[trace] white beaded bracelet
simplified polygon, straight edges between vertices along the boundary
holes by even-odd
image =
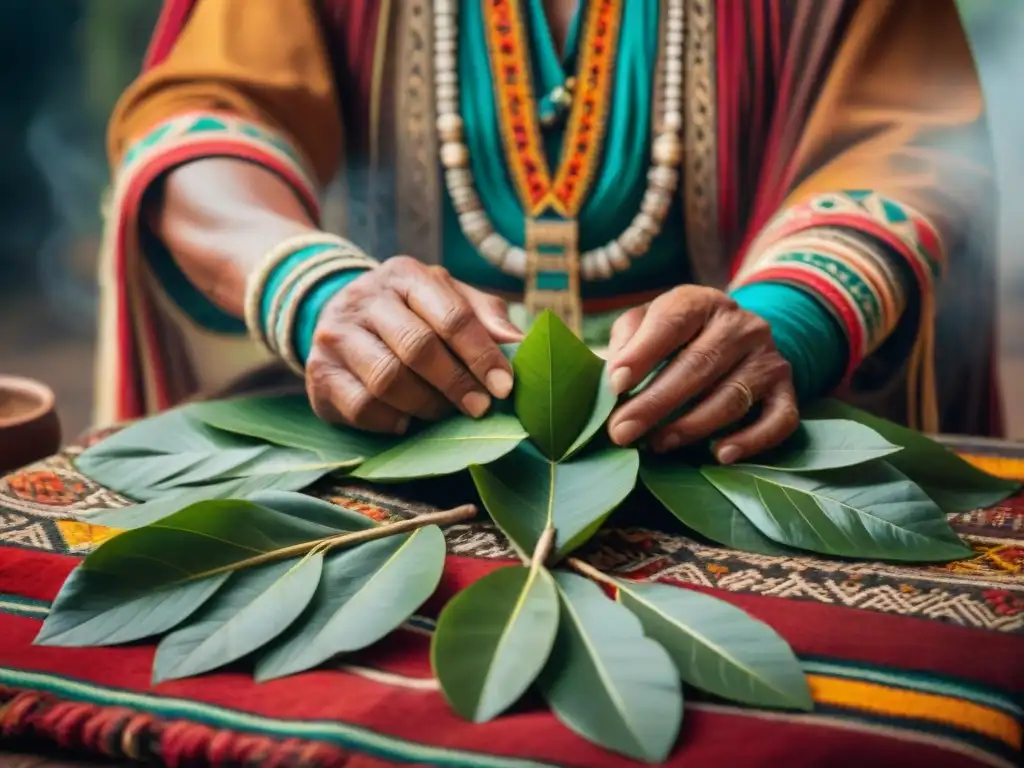
[[[308,294],[320,283],[331,276],[348,272],[354,269],[373,267],[376,263],[367,256],[336,256],[335,258],[302,271],[290,292],[290,301],[280,310],[276,324],[268,328],[271,349],[298,375],[304,375],[304,367],[298,356],[293,340],[295,325],[299,311]]]
[[[350,242],[338,236],[322,232],[314,232],[287,238],[268,251],[255,271],[247,278],[244,305],[244,318],[250,337],[268,347],[268,340],[261,321],[261,306],[266,285],[273,271],[286,259],[303,249],[321,245],[332,246],[342,249],[355,248]]]
[[[331,263],[340,258],[344,258],[344,252],[339,248],[331,248],[330,250],[318,253],[303,261],[290,270],[276,290],[270,297],[269,310],[266,314],[263,324],[267,343],[275,354],[279,353],[276,347],[274,330],[277,326],[283,309],[295,285],[305,273],[322,265]]]

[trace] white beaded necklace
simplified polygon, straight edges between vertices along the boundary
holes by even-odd
[[[654,238],[659,234],[678,187],[682,147],[680,133],[682,129],[684,12],[685,0],[667,0],[661,121],[652,144],[652,162],[647,177],[648,183],[639,211],[630,224],[618,237],[605,245],[583,253],[580,262],[581,276],[587,280],[603,280],[628,269],[632,260],[646,254]],[[441,162],[445,170],[446,185],[464,235],[483,257],[507,274],[519,277],[525,276],[527,260],[525,249],[513,245],[496,232],[479,198],[471,172],[469,150],[463,139],[464,123],[459,110],[458,43],[458,8],[461,0],[434,0],[434,25],[436,109]]]

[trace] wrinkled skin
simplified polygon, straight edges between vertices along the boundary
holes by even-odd
[[[521,340],[523,334],[509,322],[505,302],[453,279],[444,268],[426,266],[409,257],[395,257],[353,281],[328,303],[319,321],[307,367],[307,388],[314,410],[323,420],[381,432],[404,433],[412,417],[434,421],[456,409],[475,418],[487,412],[495,398],[505,399],[512,390],[512,368],[497,345]],[[799,417],[789,364],[776,352],[768,323],[741,308],[721,291],[688,284],[671,290],[649,303],[625,312],[613,326],[608,354],[609,381],[618,394],[631,390],[664,362],[664,367],[642,392],[620,404],[609,421],[609,433],[615,444],[628,445],[644,438],[655,451],[669,451],[725,431],[714,447],[721,463],[732,463],[777,445],[797,428]],[[752,424],[728,432],[756,406],[761,411]],[[686,404],[691,406],[673,420],[669,418]]]
[[[756,405],[761,409],[756,421],[716,441],[715,452],[721,463],[731,463],[767,450],[791,435],[800,423],[790,365],[775,348],[768,322],[743,308],[719,290],[688,284],[668,291],[650,303],[625,312],[613,326],[609,348],[609,375],[613,389],[620,394],[638,385],[663,361],[665,366],[645,389],[615,410],[609,423],[609,433],[616,444],[626,445],[645,435],[655,450],[668,451],[704,439],[743,420]],[[683,415],[663,424],[674,412],[691,403]]]
[[[410,416],[435,421],[455,408],[472,417],[483,416],[491,406],[492,397],[505,398],[512,392],[512,368],[497,344],[522,340],[522,333],[509,322],[505,302],[453,279],[444,268],[426,266],[409,257],[395,257],[354,280],[327,304],[319,321],[306,367],[307,390],[315,412],[326,421],[347,423],[367,430],[402,433],[408,427]]]

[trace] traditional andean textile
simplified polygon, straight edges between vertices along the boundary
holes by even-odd
[[[172,766],[371,766],[404,763],[469,766],[620,766],[634,764],[589,745],[559,724],[538,702],[524,702],[514,713],[482,726],[464,723],[447,708],[430,673],[427,652],[433,617],[444,598],[512,557],[505,541],[485,523],[458,526],[447,532],[451,554],[439,595],[425,611],[380,646],[317,671],[257,686],[245,668],[152,687],[149,682],[153,645],[86,649],[34,647],[31,642],[64,578],[81,556],[102,541],[108,531],[89,522],[90,513],[130,503],[75,471],[73,449],[0,481],[0,738],[27,736],[99,754],[150,760]],[[685,584],[723,597],[772,625],[792,644],[806,666],[817,707],[812,715],[767,711],[726,704],[688,693],[682,737],[669,765],[704,766],[1012,766],[1020,764],[1024,720],[1024,499],[1023,495],[997,507],[957,516],[953,524],[975,550],[973,559],[943,566],[907,567],[803,557],[765,557],[709,546],[683,536],[636,528],[617,528],[602,535],[586,554],[592,563],[625,576]],[[381,520],[410,517],[428,508],[364,488],[322,485],[314,493]],[[1024,477],[1024,459],[1006,458],[1011,449],[989,448],[991,455],[971,457],[987,469],[1008,476]]]

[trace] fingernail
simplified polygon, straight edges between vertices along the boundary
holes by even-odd
[[[485,377],[486,385],[491,394],[500,399],[504,399],[511,393],[513,385],[513,377],[509,372],[503,369],[497,368],[489,371]]]
[[[473,391],[463,396],[461,403],[464,411],[474,418],[479,418],[486,414],[490,406],[491,398],[485,393]]]
[[[510,321],[502,319],[499,322],[508,333],[516,335],[520,337],[523,337],[523,332],[520,328]]]
[[[679,448],[682,441],[680,435],[676,433],[670,433],[661,440],[659,444],[659,450],[663,452],[668,452],[673,451]]]
[[[717,451],[717,458],[720,464],[727,465],[731,464],[740,458],[741,453],[741,449],[734,445],[727,445]]]
[[[628,367],[619,367],[610,374],[609,381],[612,390],[615,395],[620,395],[627,390],[632,379],[632,370]]]
[[[408,415],[399,420],[395,427],[396,434],[405,434],[410,426],[411,419]]]
[[[617,424],[612,428],[611,435],[613,441],[620,446],[624,446],[630,444],[640,436],[641,432],[641,425],[638,421],[629,420]]]

